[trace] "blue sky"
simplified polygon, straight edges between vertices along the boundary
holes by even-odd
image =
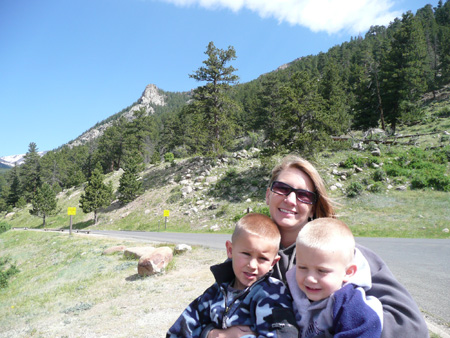
[[[241,82],[247,82],[299,57],[323,52],[359,34],[363,35],[372,24],[386,25],[410,9],[413,13],[427,4],[436,6],[438,1],[412,0],[38,0],[0,0],[0,157],[26,153],[30,142],[35,142],[40,151],[52,150],[74,139],[97,123],[129,106],[140,97],[147,84],[151,83],[166,91],[187,91],[200,85],[188,76],[201,66],[206,57],[204,53],[209,42],[213,41],[216,47],[224,49],[231,45],[236,49],[237,58],[233,63]]]

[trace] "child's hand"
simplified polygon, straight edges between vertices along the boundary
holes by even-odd
[[[234,326],[227,329],[215,329],[209,332],[208,337],[209,338],[239,338],[246,335],[256,335],[254,336],[258,335],[252,331],[251,330],[249,326]]]

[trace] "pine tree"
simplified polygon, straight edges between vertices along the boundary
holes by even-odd
[[[442,4],[442,1],[439,1],[438,6],[435,11],[435,15],[437,24],[439,25],[438,29],[439,49],[439,64],[440,76],[438,79],[438,86],[441,87],[447,85],[450,81],[450,1],[446,0],[445,4]]]
[[[122,204],[126,204],[132,201],[142,193],[142,181],[140,180],[139,173],[143,169],[142,161],[142,157],[138,154],[134,154],[127,159],[127,163],[124,169],[124,173],[122,175],[120,179],[120,184],[118,190],[119,197],[118,198]]]
[[[409,12],[403,15],[400,27],[394,32],[391,44],[391,49],[388,54],[384,69],[383,82],[384,93],[383,100],[385,107],[385,113],[386,121],[391,124],[392,131],[395,131],[397,123],[403,121],[409,121],[419,118],[417,103],[420,97],[427,89],[427,77],[430,70],[427,61],[427,53],[424,33],[420,22]]]
[[[231,45],[226,51],[215,47],[213,42],[210,42],[205,53],[209,58],[203,62],[205,66],[200,68],[189,76],[198,81],[206,81],[207,85],[198,87],[194,92],[194,101],[193,106],[196,112],[199,112],[203,117],[203,123],[199,126],[210,133],[209,141],[210,149],[214,154],[219,155],[229,144],[233,138],[237,126],[234,120],[234,113],[240,108],[236,102],[232,100],[226,94],[230,88],[230,84],[235,83],[239,78],[233,73],[237,70],[231,66],[226,67],[226,64],[232,60],[236,59],[236,54],[234,49]]]
[[[52,214],[56,210],[57,206],[57,202],[56,195],[52,188],[48,183],[44,183],[41,187],[38,187],[34,196],[32,200],[32,208],[29,212],[33,215],[43,218],[43,228],[46,224],[46,217]]]
[[[83,193],[80,198],[80,207],[85,213],[94,212],[94,224],[97,224],[98,218],[98,212],[100,208],[109,206],[112,201],[113,195],[112,184],[107,185],[103,183],[104,177],[102,173],[100,164],[97,164],[96,168],[94,169],[86,187],[85,188]]]
[[[348,97],[344,88],[344,85],[337,66],[334,62],[330,62],[325,66],[322,78],[319,83],[319,93],[324,100],[325,109],[328,116],[326,125],[323,125],[323,128],[328,135],[339,135],[347,132],[350,128],[351,122],[349,112],[349,106],[346,101]]]
[[[124,136],[126,122],[125,118],[122,117],[115,121],[111,127],[107,128],[103,134],[98,141],[97,156],[101,163],[103,168],[108,172],[115,170],[117,170],[121,167],[125,149],[125,134]]]
[[[321,149],[328,143],[330,139],[326,132],[326,126],[330,124],[324,111],[325,106],[325,102],[318,91],[316,78],[311,78],[307,72],[303,71],[294,74],[287,85],[280,89],[280,96],[283,102],[281,109],[277,117],[280,124],[279,128],[271,136],[273,141],[281,146],[279,150],[293,151],[306,154],[310,154]]]
[[[40,157],[36,143],[32,142],[29,145],[28,151],[24,157],[24,162],[20,169],[20,173],[22,185],[22,189],[26,199],[29,203],[36,192],[37,188],[41,185],[41,178]]]
[[[383,26],[372,26],[366,34],[360,50],[356,55],[357,59],[357,63],[354,68],[354,75],[356,85],[354,91],[356,98],[355,107],[355,114],[353,124],[356,128],[361,128],[365,129],[377,127],[381,123],[382,130],[386,129],[384,114],[384,107],[382,97],[383,95],[381,85],[381,65],[384,64],[388,47],[388,42],[386,28]]]
[[[18,167],[15,165],[10,172],[9,178],[10,184],[9,192],[6,198],[6,203],[11,206],[14,207],[19,200],[22,195],[22,189],[20,180],[18,172]]]

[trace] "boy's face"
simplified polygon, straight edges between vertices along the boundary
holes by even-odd
[[[278,246],[274,245],[273,241],[261,238],[261,237],[243,232],[233,243],[227,240],[226,245],[228,258],[232,259],[232,265],[236,278],[234,288],[242,290],[251,285],[256,281],[267,273],[279,259],[278,252]]]
[[[296,250],[296,279],[300,289],[305,293],[309,300],[314,301],[318,301],[327,298],[334,292],[340,289],[343,283],[347,282],[352,275],[356,272],[356,266],[345,261],[344,254],[339,251],[335,252],[309,248],[302,245],[297,245]]]

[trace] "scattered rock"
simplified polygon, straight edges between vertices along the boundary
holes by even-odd
[[[186,244],[179,244],[175,246],[174,250],[174,254],[179,254],[187,251],[191,251],[192,249],[192,247]]]
[[[381,156],[381,152],[380,149],[376,149],[372,151],[371,150],[371,154],[374,156]]]
[[[138,274],[142,276],[149,276],[158,273],[162,272],[167,266],[173,258],[173,253],[171,248],[167,247],[161,247],[154,249],[154,251],[141,257],[138,263]]]
[[[216,224],[210,227],[211,232],[212,231],[219,231],[220,230],[220,226]]]
[[[155,251],[155,248],[153,247],[132,247],[124,250],[124,256],[128,258],[136,258],[138,259]]]
[[[447,233],[449,233],[449,229],[448,228],[444,228],[442,231],[442,232]]]
[[[105,255],[113,254],[114,253],[119,252],[123,252],[126,248],[127,247],[122,245],[120,246],[116,246],[105,249],[102,254]]]

